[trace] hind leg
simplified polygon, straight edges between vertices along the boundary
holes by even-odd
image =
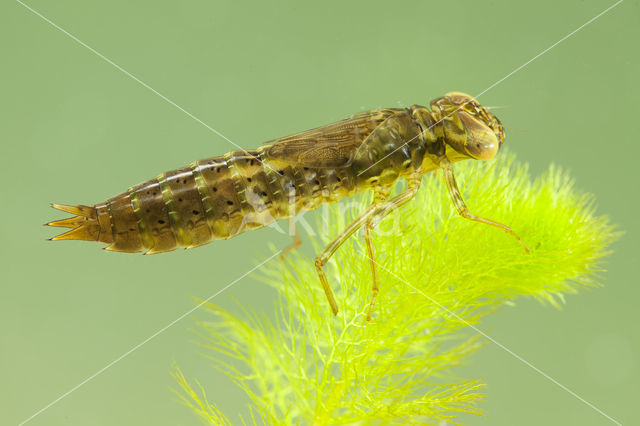
[[[294,240],[292,244],[283,249],[280,255],[280,259],[283,261],[287,254],[300,246],[302,242],[297,231],[296,225],[293,217],[289,217],[289,230],[293,235]]]

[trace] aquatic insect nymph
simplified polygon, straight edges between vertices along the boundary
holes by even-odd
[[[373,293],[368,319],[379,290],[370,231],[389,213],[412,199],[418,191],[422,175],[441,168],[447,187],[457,211],[465,218],[498,227],[516,238],[528,252],[528,248],[508,226],[469,213],[455,181],[452,163],[466,159],[489,160],[496,155],[505,138],[503,126],[493,114],[468,95],[454,91],[431,101],[430,108],[414,105],[409,108],[385,108],[359,113],[339,122],[268,142],[256,150],[230,152],[225,155],[197,161],[186,167],[164,173],[102,203],[91,206],[51,204],[55,208],[76,215],[70,218],[54,221],[47,224],[73,229],[51,239],[56,240],[71,239],[97,241],[109,244],[105,249],[115,251],[156,253],[202,245],[216,239],[228,239],[246,230],[260,228],[280,218],[291,217],[303,210],[309,210],[368,189],[374,191],[373,203],[337,236],[316,258],[317,272],[333,313],[337,315],[338,307],[323,268],[332,255],[351,235],[364,226],[364,235],[372,272]],[[409,184],[405,191],[389,199],[393,185],[400,178],[405,178]]]

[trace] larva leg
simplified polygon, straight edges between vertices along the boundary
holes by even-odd
[[[338,248],[370,218],[374,215],[378,208],[376,205],[371,205],[336,237],[332,242],[327,245],[316,259],[315,262],[316,269],[321,283],[334,315],[337,315],[338,311],[338,307],[334,296],[324,272],[323,267]]]
[[[481,217],[469,213],[468,209],[461,195],[457,185],[452,167],[450,165],[446,165],[443,169],[445,182],[452,200],[459,214],[463,217],[470,220],[490,225],[498,228],[513,236],[523,247],[528,254],[530,250],[520,237],[507,226],[503,224]]]
[[[386,216],[394,210],[400,207],[415,197],[420,185],[420,176],[409,178],[408,183],[409,186],[407,190],[392,199],[388,202],[381,205],[381,207],[372,218],[367,221],[367,225],[365,229],[365,238],[367,234],[367,229],[373,229]],[[373,252],[371,248],[370,239],[367,244],[369,258],[372,271],[373,281],[372,292],[372,296],[367,315],[367,321],[371,321],[371,313],[377,297],[379,290],[377,283],[377,278],[375,270],[375,265],[376,263],[373,256]]]
[[[287,254],[301,245],[301,240],[297,231],[294,218],[290,216],[289,221],[289,230],[293,235],[294,240],[292,244],[283,249],[280,255],[280,259],[283,260]]]
[[[371,268],[372,280],[372,298],[367,316],[367,321],[370,321],[371,317],[371,311],[379,291],[374,255],[373,246],[371,238],[371,233],[374,227],[372,224],[371,219],[366,221],[364,229],[364,236]],[[391,190],[391,187],[373,187],[374,195],[372,204],[375,205],[381,203],[387,199]]]
[[[407,190],[393,198],[388,203],[382,204],[374,204],[370,206],[339,234],[332,242],[327,245],[316,259],[315,264],[320,280],[334,315],[338,313],[338,309],[336,301],[323,269],[324,266],[339,247],[362,226],[370,219],[372,219],[372,226],[377,225],[381,219],[377,218],[377,213],[382,213],[387,214],[395,208],[405,203],[414,197],[419,186],[415,185],[409,187]]]

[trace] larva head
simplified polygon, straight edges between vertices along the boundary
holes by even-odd
[[[466,157],[482,160],[488,160],[494,157],[505,139],[504,128],[497,118],[471,96],[458,92],[450,92],[444,96],[431,101],[430,105],[435,119],[442,124],[444,142],[451,147],[458,153]]]

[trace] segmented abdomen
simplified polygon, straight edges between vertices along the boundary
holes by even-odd
[[[229,238],[247,230],[263,227],[278,219],[293,215],[304,209],[312,209],[324,202],[334,202],[357,191],[351,168],[325,169],[272,164],[264,158],[262,150],[252,151],[234,151],[222,156],[198,161],[187,167],[163,173],[156,178],[135,186],[102,204],[94,206],[99,227],[97,240],[110,244],[106,249],[117,251],[158,253],[172,250],[178,247],[193,247],[208,243],[212,240]]]

